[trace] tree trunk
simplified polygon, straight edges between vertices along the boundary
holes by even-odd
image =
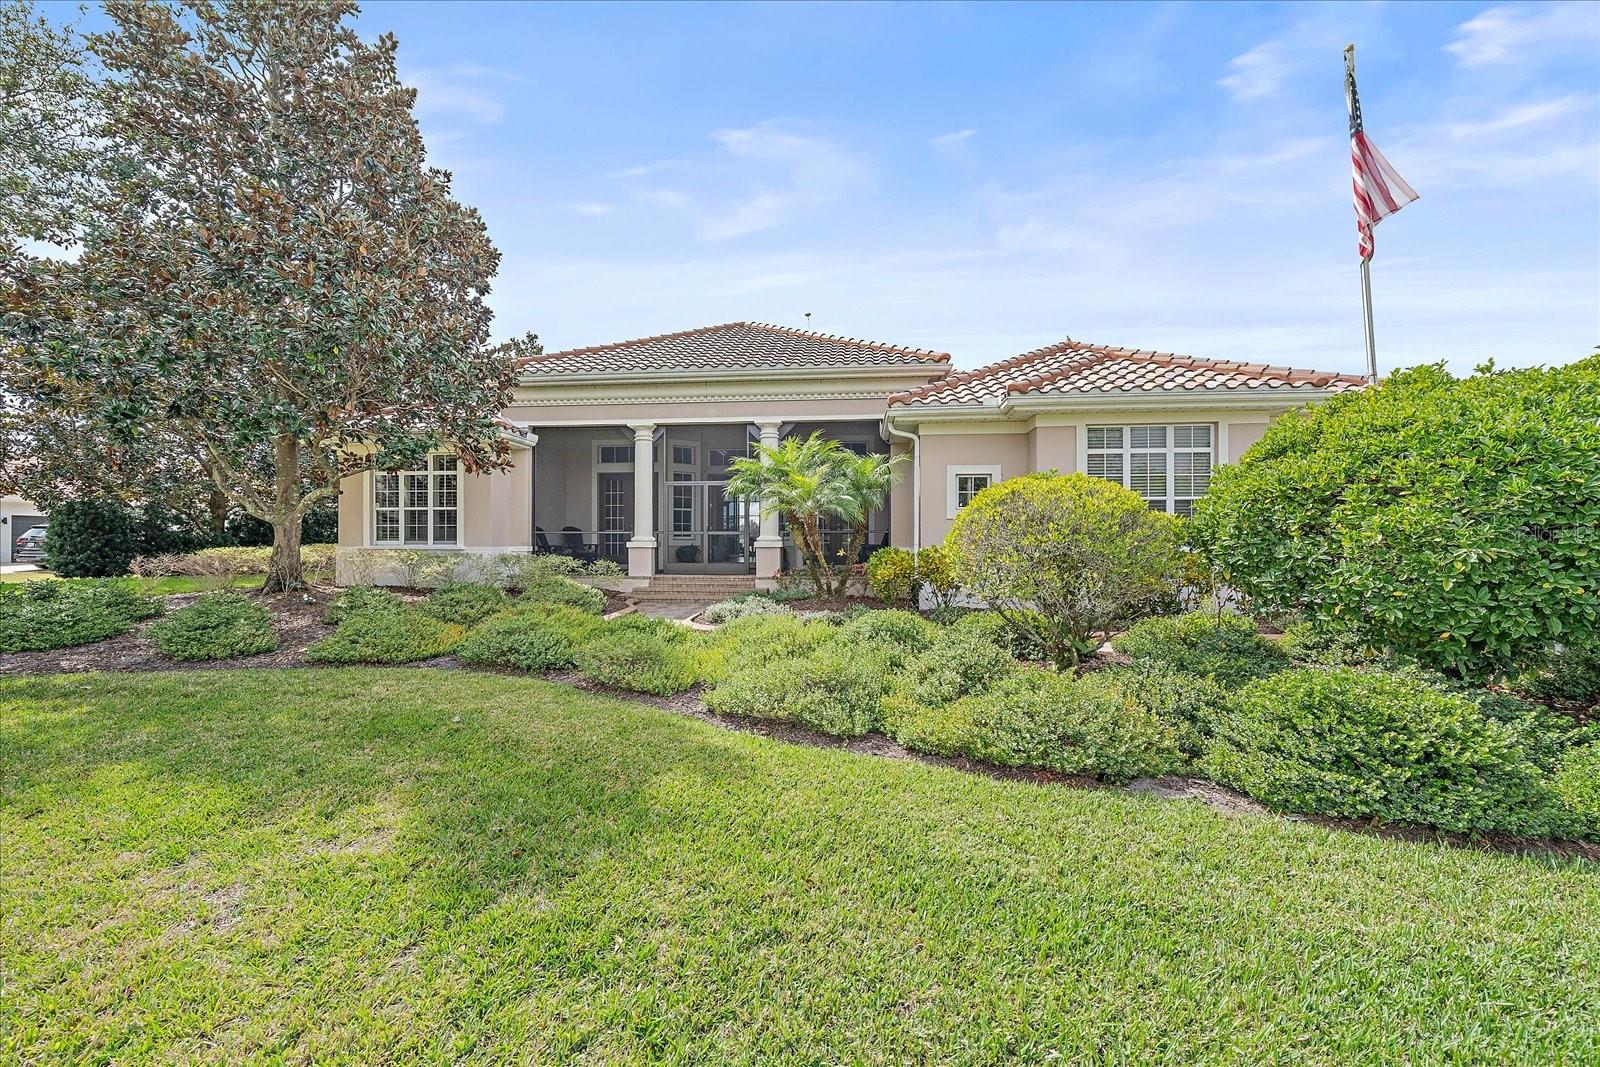
[[[299,443],[292,435],[280,435],[275,442],[275,489],[273,513],[270,517],[274,533],[273,547],[262,591],[268,594],[302,590],[306,588],[300,553],[301,535]]]
[[[219,538],[224,534],[226,520],[228,515],[229,503],[227,496],[218,488],[213,488],[208,495],[207,504],[211,526],[211,533]]]
[[[841,561],[841,575],[839,587],[839,595],[841,599],[848,595],[850,576],[868,535],[866,522],[853,525],[846,548],[844,557]]]
[[[815,517],[808,516],[790,523],[796,534],[797,546],[812,582],[815,595],[825,597],[829,595],[829,588],[823,576],[825,572],[826,562],[823,556]]]

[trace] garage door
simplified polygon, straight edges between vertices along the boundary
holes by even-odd
[[[6,562],[15,561],[15,549],[16,541],[23,533],[32,528],[43,524],[47,521],[46,517],[37,515],[13,515],[7,528],[8,548],[6,555]]]

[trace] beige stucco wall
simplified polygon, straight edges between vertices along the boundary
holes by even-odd
[[[1217,427],[1218,462],[1238,462],[1244,451],[1262,437],[1273,414],[1254,410],[1244,413],[1213,409],[1183,409],[1150,414],[1115,411],[1073,413],[1069,422],[1062,416],[1043,416],[1027,421],[997,418],[983,422],[925,422],[918,428],[922,443],[922,544],[930,545],[942,542],[950,527],[949,506],[950,466],[999,465],[1003,479],[1034,471],[1054,469],[1066,474],[1078,471],[1083,428],[1090,425],[1210,423]],[[910,546],[904,520],[897,522],[896,543]]]
[[[622,425],[632,422],[754,422],[766,419],[782,421],[833,420],[840,417],[881,418],[886,408],[886,396],[870,397],[841,397],[822,399],[778,399],[720,398],[700,400],[647,401],[571,404],[542,404],[521,401],[506,409],[505,418],[533,425]]]
[[[1229,420],[1227,424],[1228,436],[1226,463],[1237,463],[1246,449],[1261,439],[1269,424],[1265,421],[1235,421]]]
[[[943,540],[951,524],[948,506],[948,484],[951,466],[999,466],[1001,480],[1029,473],[1031,469],[1032,448],[1028,433],[1024,432],[970,432],[948,433],[926,432],[921,436],[922,458],[922,544],[937,544]]]

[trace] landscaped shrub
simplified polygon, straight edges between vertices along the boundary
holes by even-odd
[[[432,592],[420,608],[424,613],[441,620],[470,627],[484,619],[505,609],[510,601],[503,590],[493,585],[453,582],[442,585]]]
[[[608,624],[591,614],[565,605],[529,605],[490,617],[472,629],[456,650],[461,659],[474,665],[508,667],[529,671],[568,669],[574,665],[576,650],[583,642],[600,634]]]
[[[834,642],[850,647],[875,646],[882,651],[891,670],[899,670],[910,658],[928,650],[941,633],[939,627],[913,613],[899,610],[866,610],[842,623]]]
[[[1572,747],[1566,751],[1553,777],[1553,787],[1571,821],[1567,830],[1574,836],[1592,840],[1600,838],[1600,741]]]
[[[930,546],[917,552],[891,547],[879,549],[870,556],[865,566],[865,577],[869,594],[889,605],[906,608],[917,608],[925,588],[942,606],[957,589],[950,557],[942,547]]]
[[[1236,786],[1274,810],[1422,824],[1458,831],[1493,830],[1543,835],[1561,828],[1560,807],[1546,779],[1518,744],[1514,732],[1488,718],[1470,698],[1438,690],[1415,677],[1393,673],[1306,669],[1290,670],[1258,680],[1234,694],[1205,755],[1204,766],[1217,781]]]
[[[1279,646],[1291,661],[1300,664],[1331,667],[1364,665],[1373,662],[1379,655],[1362,636],[1346,628],[1333,627],[1302,621],[1285,627]]]
[[[988,692],[962,699],[946,709],[954,720],[965,723],[966,755],[998,765],[1036,767],[1066,773],[1092,775],[1114,781],[1169,772],[1182,762],[1175,731],[1132,698],[1112,687],[1088,685],[1075,677],[1032,668],[1010,676]]]
[[[220,588],[228,588],[239,578],[250,575],[264,575],[267,571],[272,551],[270,547],[223,546],[182,553],[167,553],[137,556],[130,564],[130,572],[145,577],[181,576],[207,578]],[[332,581],[337,546],[330,544],[306,544],[301,547],[302,567],[309,581]]]
[[[796,721],[835,736],[860,736],[877,727],[880,701],[891,677],[882,646],[843,644],[835,641],[803,656],[737,670],[706,693],[707,706],[721,713]]]
[[[981,637],[1008,651],[1018,659],[1033,661],[1048,661],[1050,657],[1047,650],[1032,636],[1032,629],[1013,628],[997,613],[990,611],[960,609],[949,624],[952,628]],[[1022,608],[1017,614],[1024,617],[1032,614]]]
[[[523,602],[567,605],[598,616],[604,612],[606,603],[605,594],[600,590],[561,576],[544,576],[530,582],[524,589],[520,598]]]
[[[1600,633],[1595,597],[1600,577],[1600,356],[1549,369],[1485,370],[1459,381],[1439,365],[1396,372],[1374,388],[1347,393],[1276,420],[1240,460],[1218,469],[1191,522],[1195,537],[1226,581],[1264,607],[1301,611],[1314,620],[1355,630],[1372,643],[1463,678],[1484,679],[1538,662],[1555,642],[1582,644]]]
[[[706,623],[715,625],[725,623],[737,618],[759,615],[791,615],[793,610],[767,597],[752,595],[742,595],[709,605],[701,614],[699,619]]]
[[[697,656],[687,639],[672,640],[667,636],[638,627],[625,627],[584,642],[576,651],[575,662],[578,672],[589,679],[621,689],[660,695],[670,695],[690,689],[698,680]]]
[[[323,622],[336,626],[356,614],[377,611],[395,611],[405,608],[405,601],[389,590],[375,587],[359,586],[343,590],[330,601],[323,613]]]
[[[1600,705],[1600,636],[1587,641],[1568,645],[1553,653],[1539,670],[1530,673],[1524,682],[1530,692],[1544,699],[1588,705]]]
[[[1217,720],[1227,709],[1227,691],[1210,679],[1155,665],[1140,667],[1115,667],[1093,672],[1079,679],[1085,688],[1132,702],[1170,727],[1181,751],[1190,759],[1201,756]]]
[[[1017,669],[1017,662],[1009,653],[981,635],[952,627],[938,636],[927,651],[909,661],[895,681],[895,691],[916,704],[937,706],[950,703],[962,697],[986,691]]]
[[[98,641],[127,632],[135,622],[161,613],[160,600],[141,594],[127,581],[107,580],[40,580],[0,586],[0,653],[43,650],[75,646]]]
[[[272,628],[270,615],[263,607],[240,593],[223,591],[206,594],[190,605],[153,624],[147,632],[160,652],[177,659],[190,661],[241,658],[272,651],[279,645]]]
[[[1139,664],[1155,664],[1203,677],[1210,677],[1226,687],[1238,686],[1286,667],[1289,657],[1273,642],[1259,634],[1251,619],[1227,613],[1219,617],[1205,612],[1194,612],[1180,616],[1146,619],[1113,640],[1114,649]]]
[[[44,548],[47,567],[62,577],[99,577],[128,574],[131,561],[138,551],[138,535],[133,517],[126,507],[114,500],[87,499],[64,502],[52,509]]]
[[[959,512],[946,541],[959,586],[997,611],[1017,634],[1040,645],[1057,666],[1072,666],[1099,647],[1106,637],[1148,611],[1153,600],[1176,589],[1185,566],[1178,518],[1152,510],[1138,493],[1084,473],[1065,476],[1047,472],[1009,479],[984,490]]]
[[[306,655],[311,661],[326,663],[403,663],[427,659],[448,653],[464,636],[465,628],[457,624],[443,622],[409,606],[395,610],[362,611],[349,615],[331,635],[310,646]]]
[[[824,622],[802,620],[790,615],[756,615],[733,620],[707,635],[700,645],[700,675],[706,681],[716,681],[736,670],[803,655],[834,638],[838,630]]]

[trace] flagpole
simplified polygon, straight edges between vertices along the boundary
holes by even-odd
[[[1360,274],[1365,348],[1367,360],[1367,375],[1369,382],[1376,384],[1378,380],[1377,362],[1373,318],[1370,267],[1370,258],[1362,254],[1360,258]],[[1355,66],[1355,46],[1352,42],[1344,49],[1347,85],[1353,85]]]
[[[1362,257],[1360,267],[1364,331],[1367,362],[1367,377],[1372,384],[1378,383],[1378,374],[1373,321],[1370,269],[1370,260]]]

